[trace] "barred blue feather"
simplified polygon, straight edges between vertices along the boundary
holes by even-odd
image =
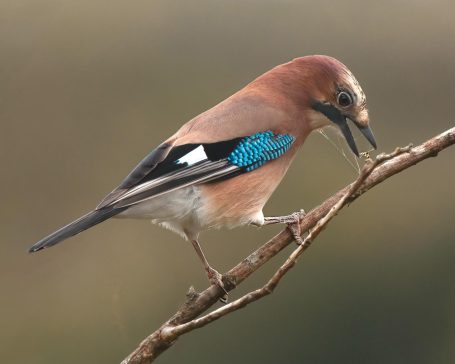
[[[238,145],[227,158],[230,164],[235,165],[239,167],[243,167],[246,172],[248,172],[258,168],[267,162],[280,157],[282,155],[289,150],[295,139],[292,135],[284,134],[275,135],[272,131],[265,131],[243,138]]]

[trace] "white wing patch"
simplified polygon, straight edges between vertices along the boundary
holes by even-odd
[[[179,164],[183,164],[187,163],[188,165],[192,165],[204,160],[208,159],[206,154],[202,145],[200,145],[200,146],[193,150],[176,161]]]

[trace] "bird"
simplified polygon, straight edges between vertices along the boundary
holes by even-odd
[[[357,127],[374,149],[378,148],[370,126],[365,94],[353,74],[340,60],[324,55],[311,55],[294,59],[269,70],[223,101],[185,123],[178,131],[156,147],[127,175],[125,179],[96,206],[93,210],[35,243],[28,252],[36,252],[55,245],[64,240],[113,217],[147,219],[171,230],[191,242],[205,269],[209,281],[227,294],[222,275],[210,265],[199,243],[199,234],[208,229],[246,225],[262,226],[278,223],[287,224],[296,241],[300,242],[299,212],[284,216],[264,217],[263,207],[281,182],[296,154],[310,133],[329,125],[335,126],[344,137],[351,151],[358,157],[359,152],[348,123]]]

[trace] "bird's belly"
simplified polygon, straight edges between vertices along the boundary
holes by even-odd
[[[223,226],[234,227],[239,225],[250,224],[262,225],[264,221],[262,210],[271,195],[278,185],[285,173],[293,155],[283,157],[282,159],[273,161],[260,168],[248,173],[243,174],[228,180],[212,183],[205,184],[200,186],[203,205],[206,207],[201,211],[202,217],[208,226],[213,227],[218,227]]]
[[[253,193],[241,196],[232,196],[232,191],[228,187],[225,192],[230,203],[219,206],[213,202],[211,196],[206,195],[206,185],[200,185],[183,188],[155,197],[132,206],[116,216],[120,218],[149,219],[153,222],[171,230],[186,238],[192,238],[197,236],[199,232],[210,228],[233,227],[253,222],[260,224],[263,220],[262,209],[263,204],[257,196]],[[224,187],[218,191],[223,194]],[[220,186],[229,187],[229,184]]]

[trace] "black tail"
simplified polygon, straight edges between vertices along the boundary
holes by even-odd
[[[125,208],[105,208],[107,209],[94,210],[58,230],[34,244],[29,250],[29,252],[35,252],[40,250],[57,244],[62,241],[83,231],[106,220],[107,219],[116,215],[125,210]]]

